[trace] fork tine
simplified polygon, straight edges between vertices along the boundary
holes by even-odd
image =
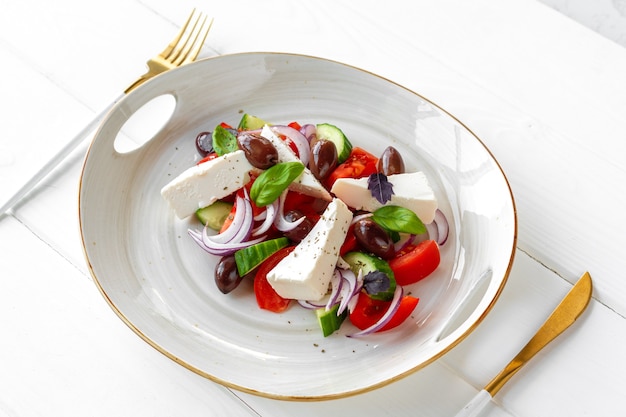
[[[204,30],[207,17],[201,15],[196,21],[187,35],[184,42],[179,42],[179,45],[167,60],[176,66],[180,66],[185,60],[191,50],[196,48],[196,42]]]
[[[213,19],[210,20],[207,26],[206,17],[203,21],[201,26],[196,34],[190,47],[185,54],[180,56],[176,63],[178,65],[183,65],[193,61],[196,59],[200,52],[211,28],[213,23]]]
[[[176,47],[183,36],[187,30],[193,18],[196,13],[196,9],[194,8],[189,16],[187,20],[180,30],[176,36],[159,55],[166,59],[172,52]]]

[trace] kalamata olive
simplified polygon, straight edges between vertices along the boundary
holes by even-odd
[[[267,169],[276,164],[278,160],[278,154],[276,149],[270,141],[258,134],[246,132],[245,133],[239,134],[237,138],[239,146],[244,152],[250,164],[259,169]]]
[[[296,243],[298,243],[303,240],[313,227],[313,222],[309,218],[305,218],[297,227],[288,232],[284,233],[287,238]],[[291,210],[284,214],[286,219],[291,222],[295,221],[304,216],[302,212],[298,210]]]
[[[395,252],[393,241],[387,232],[379,225],[369,218],[365,218],[357,221],[354,225],[354,234],[359,244],[367,251],[379,256],[384,259],[388,259],[394,256]]]
[[[388,176],[405,172],[405,167],[403,159],[401,155],[398,150],[391,146],[390,146],[385,149],[383,153],[379,159],[377,167],[378,172]]]
[[[315,140],[311,147],[311,158],[309,164],[310,170],[317,179],[323,180],[338,166],[338,157],[336,145],[331,140]]]
[[[242,279],[239,275],[234,256],[223,256],[215,267],[215,282],[218,288],[222,293],[227,294],[233,290],[238,286]]]
[[[195,141],[196,149],[202,157],[206,156],[214,151],[212,144],[212,133],[204,131],[199,133],[196,137]]]

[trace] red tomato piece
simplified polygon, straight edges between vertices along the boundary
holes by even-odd
[[[297,122],[294,121],[294,122],[289,123],[288,126],[299,131],[301,129],[301,125]]]
[[[358,242],[356,237],[353,231],[355,227],[351,225],[348,230],[345,240],[340,249],[340,257],[347,253],[356,250],[358,246]]]
[[[279,313],[287,309],[291,300],[284,298],[277,294],[267,279],[267,274],[284,258],[295,249],[295,246],[289,246],[280,250],[272,255],[259,266],[254,278],[254,291],[258,306],[262,309],[265,309],[274,312]]]
[[[214,152],[212,152],[207,155],[199,161],[198,160],[197,165],[217,158],[218,156],[218,154]]]
[[[395,257],[389,260],[389,265],[393,272],[398,285],[407,285],[415,283],[432,273],[438,266],[440,262],[440,255],[439,248],[436,242],[432,240],[427,240],[415,245],[411,245],[403,250],[396,253]]]
[[[223,122],[222,123],[221,121],[220,126],[226,129],[233,129],[233,127],[227,123]]]
[[[390,301],[385,301],[372,299],[366,293],[361,293],[354,309],[349,316],[351,323],[361,330],[366,329],[378,322],[388,309],[391,303]],[[391,318],[379,331],[385,331],[396,327],[406,320],[411,314],[417,306],[419,299],[410,295],[406,295],[401,300],[398,309]]]
[[[340,178],[359,178],[366,177],[377,172],[377,168],[378,158],[372,154],[359,147],[354,147],[351,152],[347,160],[340,164],[329,176],[326,182],[327,188],[331,188],[335,181]]]

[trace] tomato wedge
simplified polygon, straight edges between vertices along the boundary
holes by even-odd
[[[390,301],[385,301],[372,299],[366,293],[360,293],[355,309],[350,313],[349,318],[353,325],[361,330],[367,329],[379,321],[388,309],[391,303]],[[414,310],[420,299],[406,294],[401,300],[397,311],[391,318],[379,331],[385,331],[396,327],[406,320]]]
[[[212,152],[207,155],[199,161],[198,160],[197,165],[201,164],[208,161],[215,159],[218,157],[218,154],[214,152]]]
[[[278,295],[267,279],[267,274],[284,258],[295,249],[295,246],[288,246],[271,255],[266,261],[259,266],[254,278],[254,291],[257,303],[260,308],[279,313],[285,311],[288,307],[291,301]]]
[[[326,186],[330,189],[336,180],[340,178],[359,178],[366,177],[377,172],[377,168],[378,158],[372,154],[361,148],[357,147],[353,147],[349,156],[348,159],[338,166],[329,176],[326,182]]]
[[[396,253],[395,257],[389,260],[389,265],[394,274],[397,284],[402,285],[407,285],[415,283],[432,273],[438,266],[440,262],[440,254],[438,244],[433,240],[427,240],[415,245],[411,245],[403,250]]]

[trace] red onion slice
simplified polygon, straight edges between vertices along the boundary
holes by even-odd
[[[358,221],[365,218],[372,217],[373,215],[373,213],[368,212],[366,213],[359,214],[355,216],[354,216],[351,222],[351,225],[353,225]]]
[[[305,137],[309,143],[310,144],[312,139],[317,136],[316,135],[316,126],[312,124],[306,124],[301,126],[300,131]]]
[[[385,313],[376,323],[369,327],[365,329],[355,333],[346,336],[351,337],[358,337],[367,335],[375,332],[379,330],[386,325],[397,311],[400,305],[400,303],[404,294],[403,288],[399,285],[395,289],[393,298],[388,309]],[[360,296],[366,296],[365,294]]]
[[[213,241],[205,241],[203,238],[202,233],[189,229],[188,232],[194,241],[204,250],[212,255],[223,256],[231,255],[238,250],[262,242],[266,237],[264,236],[253,240],[236,243],[217,243]]]
[[[441,210],[437,209],[435,212],[434,220],[430,223],[425,225],[428,231],[429,237],[431,240],[435,240],[439,245],[445,244],[449,235],[449,224],[446,217]]]
[[[331,293],[329,298],[325,306],[325,308],[328,312],[339,300],[341,293],[343,285],[343,278],[339,270],[335,269],[333,276],[331,279]]]
[[[278,209],[274,220],[274,224],[277,229],[282,232],[288,232],[294,229],[304,221],[307,218],[304,216],[292,222],[288,221],[285,217],[284,212],[284,205],[286,197],[288,190],[286,190],[279,196],[278,203]]]
[[[298,156],[301,161],[305,167],[308,167],[309,161],[309,156],[310,152],[309,143],[306,137],[299,131],[289,126],[283,125],[274,125],[269,128],[274,132],[282,135],[287,137],[292,140],[298,150]]]
[[[340,291],[340,299],[341,299],[337,313],[337,316],[341,314],[345,311],[355,294],[356,289],[358,284],[357,282],[357,278],[354,273],[350,270],[339,270],[339,274],[340,274],[342,278],[343,284]]]
[[[264,221],[261,225],[256,228],[252,230],[252,236],[257,236],[267,232],[275,221],[278,209],[278,202],[274,201],[273,203],[266,206],[266,210],[264,211],[265,215]]]

